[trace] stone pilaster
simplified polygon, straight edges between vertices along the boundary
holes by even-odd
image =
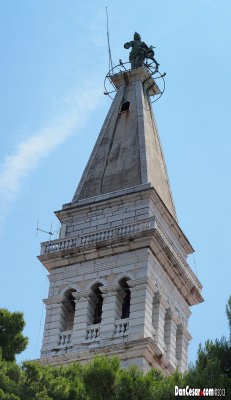
[[[154,332],[152,324],[152,301],[153,295],[147,279],[140,281],[129,281],[127,282],[130,288],[131,294],[130,312],[129,321],[129,340],[135,340],[147,337],[153,337]]]
[[[92,292],[88,290],[88,291],[81,292],[77,293],[73,293],[73,297],[75,298],[75,313],[73,329],[72,338],[72,342],[73,346],[78,345],[79,345],[86,342],[87,329],[87,325],[89,324],[92,306],[92,302],[91,298]]]
[[[169,361],[174,368],[176,367],[176,336],[177,324],[177,320],[173,312],[168,309],[166,311],[165,326],[165,330],[164,335],[166,347],[166,356]]]
[[[181,325],[177,325],[176,338],[176,360],[178,368],[180,372],[184,372],[187,370],[188,360],[188,348],[189,342],[192,338],[187,329]]]
[[[123,300],[125,293],[122,292],[120,287],[101,287],[100,289],[103,294],[102,320],[101,324],[100,335],[101,342],[113,337],[115,329],[115,319],[120,319],[121,308],[121,304]]]
[[[162,296],[157,294],[156,297],[156,301],[154,305],[152,306],[154,307],[153,312],[153,324],[155,331],[154,341],[155,341],[162,353],[165,353],[166,347],[166,345],[164,339],[164,334],[165,316],[167,305],[166,301],[164,300]]]
[[[62,297],[58,296],[50,299],[44,299],[43,301],[46,306],[46,314],[44,331],[42,347],[41,354],[42,357],[46,357],[48,353],[50,353],[53,348],[54,350],[57,346],[59,338],[59,334],[62,328]]]

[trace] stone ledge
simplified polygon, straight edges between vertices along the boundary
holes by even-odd
[[[109,357],[118,356],[121,362],[128,360],[132,362],[132,359],[141,358],[145,359],[150,367],[156,367],[158,366],[165,375],[171,375],[175,369],[167,359],[162,353],[158,347],[151,338],[147,338],[143,339],[136,340],[120,343],[114,343],[112,344],[84,350],[80,350],[79,352],[70,352],[66,354],[49,357],[43,357],[39,359],[31,361],[37,361],[43,364],[58,365],[67,365],[74,362],[80,362],[81,364],[85,364],[93,360],[96,354],[105,355]]]
[[[69,203],[64,204],[62,208],[64,210],[81,206],[99,202],[99,201],[108,200],[116,197],[123,196],[129,194],[134,193],[148,189],[152,187],[151,183],[146,183],[148,184],[143,184],[136,186],[111,192],[104,194],[99,195],[89,198],[84,199]]]

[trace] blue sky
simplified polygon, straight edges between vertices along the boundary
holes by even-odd
[[[57,0],[9,0],[0,2],[1,80],[0,102],[1,126],[0,171],[0,226],[1,260],[0,307],[24,312],[26,323],[25,333],[29,338],[29,348],[18,357],[18,361],[39,357],[45,312],[42,301],[47,295],[48,284],[46,271],[36,257],[40,251],[40,242],[48,239],[46,234],[40,232],[36,238],[37,219],[42,229],[49,230],[51,222],[54,230],[58,230],[58,222],[52,212],[71,200],[111,102],[109,98],[103,95],[103,81],[108,69],[105,5],[105,1]],[[191,309],[190,331],[193,337],[189,352],[189,360],[195,360],[198,343],[228,334],[225,305],[231,292],[230,254],[230,150],[231,146],[230,131],[230,41],[231,4],[229,0],[202,0],[130,1],[112,0],[108,3],[112,57],[115,64],[119,59],[128,60],[128,52],[123,47],[124,42],[131,40],[134,32],[138,31],[147,43],[156,46],[156,58],[160,64],[160,70],[167,73],[165,95],[153,106],[165,156],[180,226],[195,248],[195,262],[191,256],[189,262],[203,284],[204,303]]]

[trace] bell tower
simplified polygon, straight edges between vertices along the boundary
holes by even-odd
[[[154,58],[153,46],[149,47],[137,35],[134,40],[125,44],[125,48],[133,47],[129,59],[133,68],[128,70],[121,62],[121,70],[116,74],[114,69],[108,77],[116,93],[80,182],[71,202],[63,205],[62,210],[54,212],[61,223],[60,239],[42,243],[39,259],[48,271],[50,283],[48,298],[44,300],[47,308],[41,357],[42,362],[58,365],[78,361],[85,363],[92,359],[96,353],[120,357],[122,367],[135,364],[146,373],[152,367],[158,368],[168,375],[174,372],[176,368],[183,372],[187,369],[188,344],[191,338],[188,328],[188,321],[191,313],[190,307],[203,301],[201,294],[201,284],[185,260],[194,250],[179,226],[170,187],[165,163],[150,99],[161,93],[155,79],[159,65]],[[144,63],[145,58],[151,60],[151,64]],[[149,66],[155,64],[155,71]]]

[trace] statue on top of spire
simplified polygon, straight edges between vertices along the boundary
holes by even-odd
[[[136,31],[134,34],[134,40],[131,41],[124,44],[124,48],[128,49],[132,46],[132,49],[129,55],[129,60],[131,64],[131,69],[142,67],[144,64],[144,60],[147,58],[151,60],[155,63],[156,67],[156,71],[158,71],[159,63],[155,60],[154,55],[154,47],[152,46],[148,47],[146,43],[142,41],[141,42],[141,37]]]

